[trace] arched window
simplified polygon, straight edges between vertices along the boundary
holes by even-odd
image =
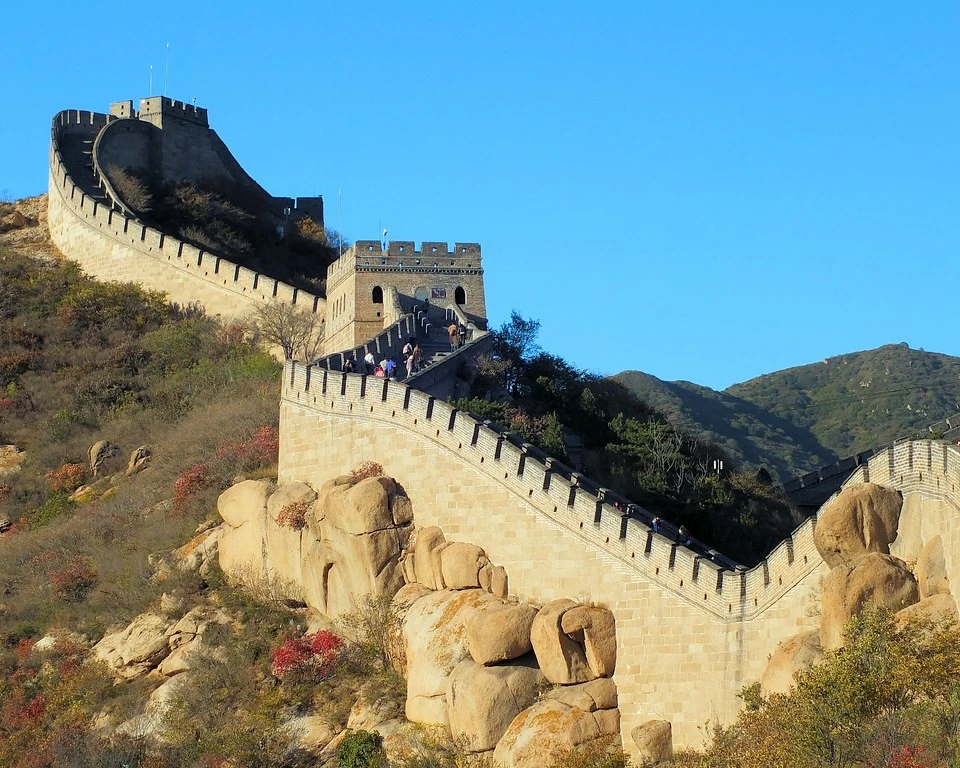
[[[383,304],[383,289],[379,286],[375,286],[372,291],[372,302],[375,304]]]
[[[465,292],[463,287],[458,286],[455,290],[455,303],[458,305],[464,305],[466,301],[465,298]]]

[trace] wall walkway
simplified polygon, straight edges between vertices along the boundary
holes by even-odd
[[[98,174],[93,154],[93,145],[100,130],[115,119],[110,115],[69,109],[54,117],[51,137],[48,218],[53,243],[69,258],[79,263],[85,272],[96,279],[135,282],[146,288],[165,292],[170,300],[185,306],[197,302],[211,314],[227,319],[240,317],[262,303],[274,300],[301,306],[314,313],[325,313],[325,300],[277,280],[269,278],[148,226],[130,215],[106,193],[107,187]]]
[[[496,429],[406,384],[290,363],[285,366],[281,400],[280,480],[305,480],[317,486],[367,460],[379,461],[403,486],[413,502],[417,525],[439,525],[449,538],[482,545],[493,562],[506,566],[513,595],[538,600],[566,597],[597,600],[611,608],[617,617],[618,653],[617,679],[624,732],[649,719],[671,719],[677,744],[696,744],[703,738],[700,728],[709,719],[731,720],[739,708],[739,688],[758,679],[768,656],[782,639],[817,625],[810,612],[823,566],[812,541],[813,520],[807,521],[760,565],[749,571],[732,570],[651,530],[641,521],[622,514],[612,503],[576,484],[549,458],[541,457]]]

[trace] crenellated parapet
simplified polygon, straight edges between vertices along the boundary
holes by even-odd
[[[904,494],[917,493],[929,498],[941,499],[948,502],[960,510],[960,447],[940,440],[902,440],[878,452],[865,463],[856,469],[843,486],[848,487],[869,482],[900,490]]]
[[[257,272],[149,226],[137,218],[122,202],[112,187],[100,162],[98,141],[109,131],[132,127],[138,130],[147,123],[88,111],[68,110],[55,115],[51,132],[48,219],[53,242],[69,258],[79,263],[85,272],[98,279],[136,282],[148,288],[165,292],[170,299],[185,306],[194,303],[202,304],[208,312],[228,318],[238,317],[263,303],[275,300],[304,307],[312,313],[325,312],[325,302],[323,298]]]
[[[648,523],[651,514],[626,514],[616,507],[613,495],[601,490],[588,490],[589,481],[574,474],[569,468],[495,427],[403,383],[289,363],[284,370],[282,401],[324,415],[374,422],[420,437],[464,466],[481,473],[490,484],[505,489],[535,513],[628,567],[636,576],[652,582],[720,621],[744,622],[761,615],[822,562],[813,543],[814,518],[806,521],[759,565],[747,571],[731,568],[719,557],[689,548],[653,530]],[[380,460],[373,445],[369,458]]]

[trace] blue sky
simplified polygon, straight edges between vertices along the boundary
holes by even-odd
[[[50,118],[64,107],[106,111],[111,101],[162,94],[208,107],[212,125],[255,179],[275,195],[324,195],[328,222],[353,239],[376,239],[381,221],[391,239],[477,241],[483,245],[488,313],[497,326],[515,309],[542,322],[541,344],[579,366],[604,374],[631,368],[719,388],[771,371],[894,342],[960,356],[953,300],[960,283],[960,100],[960,4],[953,3],[569,2],[340,2],[234,3],[226,9],[206,2],[94,6],[56,0],[5,8],[0,75],[0,193],[13,199],[45,191]]]

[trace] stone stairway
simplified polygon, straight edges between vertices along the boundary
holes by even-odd
[[[447,330],[451,320],[446,319],[447,312],[445,308],[423,303],[415,303],[412,310],[417,319],[418,333],[417,337],[423,353],[423,368],[427,367],[447,356],[451,352]]]
[[[93,200],[110,208],[111,202],[100,187],[93,169],[92,154],[96,131],[79,133],[73,132],[64,134],[60,143],[61,155],[73,181],[81,190]]]

